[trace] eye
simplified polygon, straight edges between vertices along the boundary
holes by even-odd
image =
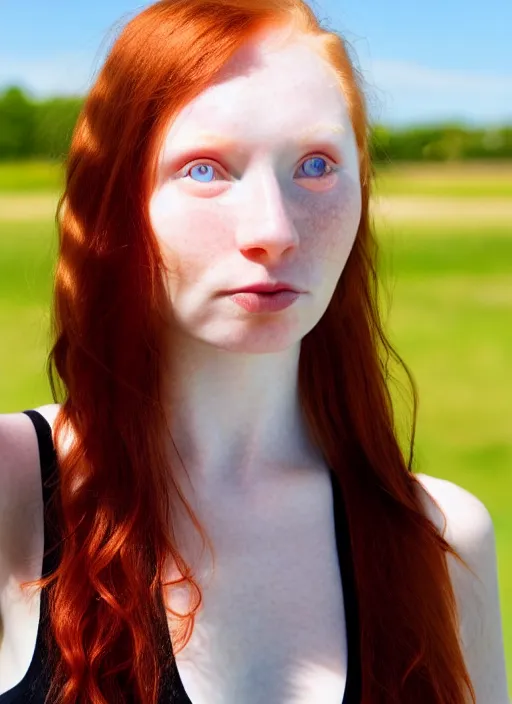
[[[316,156],[306,158],[298,169],[305,169],[305,178],[312,178],[315,180],[321,180],[326,177],[339,170],[339,167],[329,164],[324,157]],[[190,178],[194,170],[198,181],[204,183],[212,183],[210,177],[213,173],[217,173],[217,169],[212,164],[205,162],[196,162],[186,169],[183,173],[184,177]],[[312,164],[306,168],[308,163]],[[213,178],[214,181],[219,179]],[[329,170],[325,171],[326,167]],[[191,179],[196,181],[196,178]]]
[[[324,178],[334,172],[338,170],[335,166],[331,165],[322,157],[315,156],[313,157],[309,157],[302,163],[301,168],[304,168],[306,172],[306,176],[314,178],[318,180],[319,171],[324,173],[320,173],[320,179]],[[309,168],[305,168],[308,163],[313,164]],[[323,172],[326,167],[329,169],[327,172]]]
[[[216,171],[213,165],[202,162],[200,162],[193,165],[183,173],[185,177],[189,177],[189,173],[195,170],[200,182],[211,182],[209,179],[209,175],[211,175],[212,171]]]

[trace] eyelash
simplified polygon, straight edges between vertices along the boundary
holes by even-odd
[[[305,178],[310,178],[314,180],[319,181],[324,179],[339,171],[341,167],[332,163],[328,157],[318,154],[313,154],[306,157],[300,165],[299,169],[309,160],[316,158],[320,158],[326,161],[329,171],[318,177],[308,176],[306,174]],[[181,176],[190,177],[189,173],[193,167],[200,165],[211,165],[215,170],[215,166],[207,160],[198,160],[193,162],[181,171]],[[207,183],[211,183],[218,179],[213,179],[212,182],[205,182]],[[197,183],[201,183],[199,180]]]

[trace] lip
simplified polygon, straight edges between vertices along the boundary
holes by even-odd
[[[246,287],[225,291],[230,294],[246,292],[263,293],[273,293],[281,291],[291,291],[299,293],[303,292],[298,288],[286,282],[277,282],[275,283],[258,283],[252,284]]]
[[[269,293],[268,292],[240,291],[230,295],[230,299],[235,303],[251,313],[259,314],[279,312],[289,307],[302,295],[298,292],[287,289],[283,289]]]

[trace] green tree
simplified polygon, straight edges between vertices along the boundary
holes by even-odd
[[[63,161],[68,151],[73,131],[84,100],[80,98],[57,97],[35,104],[34,121],[34,156],[45,157],[55,160]]]
[[[19,87],[11,86],[0,97],[0,157],[14,159],[28,158],[33,154],[34,146],[34,110],[32,102]]]

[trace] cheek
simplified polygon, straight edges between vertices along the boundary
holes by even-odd
[[[361,193],[359,184],[347,177],[341,177],[335,189],[322,197],[311,197],[302,222],[303,231],[302,235],[307,243],[308,254],[314,258],[327,259],[335,266],[343,266],[353,245],[357,232],[361,216]]]
[[[175,207],[168,207],[164,210],[155,203],[151,212],[152,226],[164,254],[166,262],[179,271],[180,277],[188,278],[198,272],[210,267],[215,260],[224,257],[232,245],[232,237],[233,227],[226,213],[214,208],[207,208],[201,209],[196,206],[191,210]]]

